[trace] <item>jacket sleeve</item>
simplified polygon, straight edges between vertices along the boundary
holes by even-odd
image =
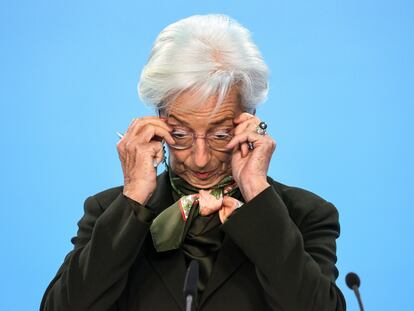
[[[249,202],[244,205],[223,225],[223,229],[240,248],[255,266],[258,278],[267,295],[268,302],[273,309],[309,311],[313,310],[318,311],[341,311],[346,309],[345,300],[339,288],[335,285],[335,281],[338,276],[338,271],[335,265],[336,261],[336,240],[339,236],[340,229],[338,219],[338,212],[332,204],[320,198],[310,203],[298,225],[292,220],[285,204],[273,187],[269,187]]]
[[[120,296],[127,281],[128,271],[139,252],[147,234],[151,222],[155,215],[152,211],[142,206],[120,193],[107,208],[103,209],[96,197],[92,196],[85,201],[84,207],[85,213],[79,222],[77,236],[71,240],[75,248],[66,256],[64,262],[47,288],[42,300],[40,308],[41,311],[72,311],[95,310],[99,311],[116,310],[115,302]]]

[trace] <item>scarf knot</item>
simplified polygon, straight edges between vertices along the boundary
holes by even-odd
[[[180,197],[176,202],[167,208],[156,217],[151,225],[150,230],[155,248],[159,252],[167,251],[180,248],[185,237],[186,231],[191,224],[187,224],[189,218],[194,218],[202,216],[206,216],[218,213],[221,223],[224,223],[233,212],[243,204],[240,200],[230,197],[238,191],[238,187],[231,176],[227,176],[216,186],[208,190],[195,188],[176,175],[170,172],[170,180],[172,188]]]

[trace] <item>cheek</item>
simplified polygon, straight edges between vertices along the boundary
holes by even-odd
[[[186,161],[191,155],[191,152],[188,150],[178,150],[170,148],[169,149],[169,164],[172,170],[182,169],[182,167]]]
[[[226,166],[230,166],[231,164],[231,154],[227,154],[222,152],[215,151],[212,155],[215,160],[218,164]]]

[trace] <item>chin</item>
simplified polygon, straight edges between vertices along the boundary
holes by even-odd
[[[210,188],[218,184],[221,180],[227,176],[228,176],[228,174],[220,173],[214,174],[205,179],[201,179],[196,177],[194,174],[188,172],[181,177],[187,182],[193,186],[197,188],[206,189]]]

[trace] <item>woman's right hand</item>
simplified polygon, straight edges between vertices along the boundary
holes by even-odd
[[[117,144],[117,148],[122,167],[124,178],[124,185],[123,194],[137,202],[143,205],[148,201],[156,187],[156,181],[157,173],[156,166],[163,161],[163,154],[162,139],[171,144],[175,143],[170,133],[172,129],[166,124],[163,118],[150,116],[133,120],[124,136]]]

